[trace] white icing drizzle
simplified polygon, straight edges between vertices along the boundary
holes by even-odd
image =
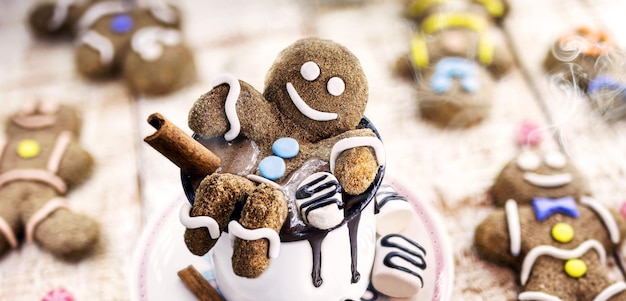
[[[602,220],[609,233],[611,241],[615,244],[618,244],[620,240],[620,232],[616,222],[609,210],[596,202],[596,200],[590,197],[584,196],[580,200],[581,204],[583,204],[587,206],[598,214]]]
[[[548,188],[552,188],[562,186],[568,184],[572,181],[572,175],[569,173],[565,173],[549,175],[544,175],[531,172],[525,172],[523,175],[523,179],[533,185],[539,187]]]
[[[543,292],[533,291],[525,291],[527,292],[523,292],[518,295],[518,300],[523,301],[529,300],[536,301],[561,301],[563,300],[557,297]]]
[[[510,241],[510,250],[512,255],[517,256],[520,254],[521,244],[521,227],[520,225],[518,207],[516,201],[510,198],[505,204],[505,208],[507,219],[507,223],[509,231]]]
[[[160,21],[167,24],[175,24],[178,20],[178,15],[175,10],[174,10],[166,4],[162,3],[161,4],[150,7],[149,11],[150,11],[151,15],[153,16]]]
[[[114,47],[112,43],[109,39],[104,36],[93,30],[89,30],[82,35],[79,41],[80,44],[84,44],[92,48],[97,51],[100,55],[100,60],[102,65],[106,65],[112,63],[114,57],[115,51]]]
[[[230,141],[234,140],[238,136],[240,132],[240,121],[237,114],[236,108],[236,104],[239,97],[241,91],[241,87],[238,79],[233,76],[229,74],[223,74],[214,79],[211,84],[212,88],[214,88],[222,84],[229,84],[229,90],[226,98],[225,107],[225,113],[228,121],[230,125],[230,128],[224,135],[225,140]]]
[[[325,112],[316,110],[312,108],[308,105],[306,103],[301,97],[295,89],[292,83],[288,82],[286,86],[287,91],[292,101],[299,111],[307,117],[313,120],[320,121],[328,121],[333,120],[338,118],[338,113]]]
[[[91,6],[82,16],[76,24],[75,31],[79,33],[88,28],[94,23],[102,17],[106,15],[122,13],[126,11],[126,8],[123,1],[107,1],[105,2],[99,2]]]
[[[316,63],[312,61],[308,61],[301,66],[300,72],[303,78],[308,81],[313,81],[318,78],[321,72],[321,71],[319,67]]]
[[[516,162],[519,168],[526,171],[534,170],[538,168],[541,163],[539,156],[535,153],[531,151],[525,151],[518,155]]]
[[[345,82],[339,77],[331,77],[327,83],[327,90],[330,94],[334,96],[338,96],[342,94],[345,90]]]
[[[611,285],[605,289],[592,300],[595,301],[606,301],[613,296],[625,290],[626,290],[626,283],[620,281]]]
[[[547,165],[553,168],[559,169],[563,168],[567,164],[567,160],[563,154],[561,152],[557,151],[551,151],[546,154],[544,160],[546,164]]]
[[[385,165],[385,152],[384,147],[381,140],[375,137],[350,137],[341,140],[334,144],[331,150],[330,159],[330,170],[334,173],[335,166],[337,157],[345,150],[357,147],[366,146],[372,147],[374,149],[376,158],[379,165]]]
[[[246,240],[256,240],[264,238],[269,240],[269,249],[268,254],[269,258],[277,258],[279,254],[280,248],[280,238],[278,234],[274,229],[268,228],[248,229],[242,226],[239,222],[235,221],[231,221],[228,225],[228,230],[231,236],[237,237]]]
[[[154,61],[158,59],[162,56],[164,50],[163,45],[172,46],[180,44],[182,40],[181,33],[177,30],[154,26],[152,27],[142,28],[133,35],[131,42],[131,46],[134,51],[139,54],[142,59],[146,61]]]
[[[268,185],[272,187],[277,189],[281,189],[281,186],[275,182],[266,178],[254,174],[250,174],[246,176],[249,180],[259,183],[263,183]]]
[[[220,232],[219,226],[216,220],[211,217],[207,216],[196,216],[192,217],[190,214],[192,207],[188,202],[184,202],[181,207],[179,213],[179,219],[181,223],[188,229],[195,229],[205,227],[207,228],[212,239],[216,239],[220,236]]]
[[[75,0],[59,0],[55,5],[52,17],[51,18],[48,23],[48,29],[52,31],[58,30],[63,24],[67,18],[69,11],[71,5],[75,3]]]
[[[600,257],[601,263],[604,265],[606,261],[606,252],[601,243],[594,239],[590,239],[580,244],[577,248],[569,250],[565,250],[546,245],[541,245],[534,248],[527,254],[522,264],[521,277],[521,284],[525,285],[536,260],[539,257],[545,255],[562,260],[580,257],[591,249],[595,249]]]

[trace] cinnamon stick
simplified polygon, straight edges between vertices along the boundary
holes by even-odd
[[[144,141],[154,148],[180,168],[187,174],[191,176],[205,176],[213,173],[220,166],[221,162],[220,158],[191,137],[159,113],[153,113],[148,117],[147,122],[154,127],[157,131],[153,134],[145,138]]]
[[[208,283],[200,273],[191,265],[179,271],[177,274],[189,290],[201,301],[225,301],[225,299],[219,295],[219,294],[212,285]]]

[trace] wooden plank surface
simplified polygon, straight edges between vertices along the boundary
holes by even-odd
[[[479,259],[472,248],[473,228],[494,209],[487,192],[499,170],[517,151],[514,131],[522,121],[533,121],[547,129],[547,135],[558,132],[565,150],[588,177],[594,195],[606,205],[616,208],[626,199],[626,163],[623,155],[626,145],[623,122],[607,123],[591,111],[584,96],[559,89],[541,68],[542,60],[555,38],[579,25],[601,24],[612,30],[621,45],[626,45],[625,19],[620,15],[626,4],[617,0],[586,1],[532,0],[511,0],[512,12],[505,20],[503,29],[518,57],[519,66],[496,83],[493,114],[482,123],[469,129],[440,129],[418,117],[415,85],[394,75],[391,67],[399,56],[406,52],[413,25],[402,17],[402,1],[371,0],[359,5],[332,5],[317,1],[264,0],[202,1],[185,0],[177,2],[184,14],[184,34],[196,57],[200,79],[184,90],[162,97],[132,96],[120,81],[90,82],[74,72],[72,46],[68,43],[51,43],[34,39],[28,32],[24,19],[30,7],[26,1],[7,1],[0,4],[0,64],[4,72],[0,73],[0,116],[3,120],[25,100],[51,98],[76,105],[83,113],[85,124],[81,141],[96,158],[98,168],[93,178],[69,196],[74,209],[97,217],[103,226],[103,246],[96,256],[79,264],[60,263],[34,246],[26,246],[0,259],[0,299],[19,300],[36,300],[53,288],[64,287],[74,293],[77,300],[89,300],[96,296],[101,300],[128,300],[128,279],[132,252],[143,225],[154,219],[182,194],[177,168],[140,140],[154,131],[145,121],[149,113],[160,112],[187,132],[187,113],[194,101],[210,89],[210,81],[219,74],[230,73],[262,90],[265,75],[278,52],[300,37],[314,35],[335,40],[351,49],[361,61],[369,82],[370,98],[366,113],[380,131],[387,151],[387,176],[409,186],[419,198],[435,207],[443,219],[452,242],[456,274],[451,300],[513,300],[516,296],[515,274]],[[557,145],[548,138],[546,143]]]

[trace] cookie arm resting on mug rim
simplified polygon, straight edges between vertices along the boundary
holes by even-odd
[[[505,265],[517,268],[516,263],[519,258],[511,253],[511,241],[507,223],[506,213],[503,207],[501,208],[491,214],[477,226],[474,238],[474,243],[476,247],[476,250],[481,257],[496,264]]]
[[[215,137],[223,135],[226,140],[234,140],[240,133],[242,127],[246,128],[245,121],[240,118],[240,110],[257,110],[262,116],[269,108],[268,104],[260,93],[250,85],[243,81],[235,79],[232,75],[224,75],[215,79],[212,84],[212,89],[208,92],[202,95],[194,104],[189,112],[188,121],[189,128],[202,137]],[[240,122],[244,122],[243,126]]]

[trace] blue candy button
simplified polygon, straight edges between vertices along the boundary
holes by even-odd
[[[258,170],[261,176],[270,180],[275,180],[281,178],[284,174],[286,170],[286,166],[284,161],[282,158],[275,156],[269,156],[263,159],[262,159],[258,166]]]
[[[275,155],[281,158],[285,158],[285,159],[294,157],[298,154],[299,150],[299,144],[295,139],[286,137],[285,138],[281,138],[275,141],[272,146],[272,150]]]
[[[123,14],[115,16],[111,21],[110,26],[110,27],[113,32],[122,34],[131,31],[133,27],[134,23],[132,17],[127,14]]]

